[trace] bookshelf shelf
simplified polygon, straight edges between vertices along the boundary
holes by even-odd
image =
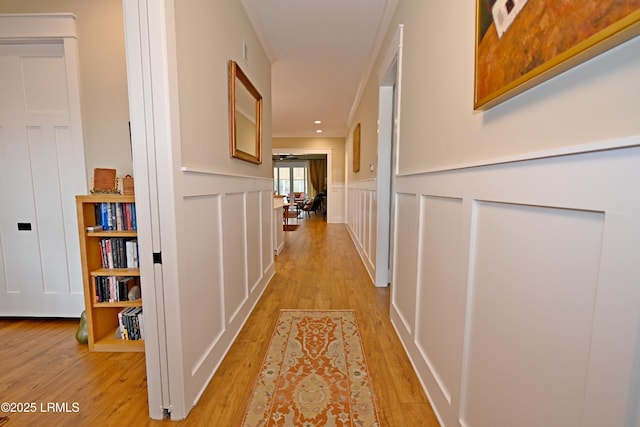
[[[103,268],[90,271],[90,275],[94,277],[97,276],[139,276],[140,274],[139,269],[135,268],[126,269],[122,268],[115,268],[111,269]]]
[[[144,352],[144,340],[123,340],[119,338],[116,338],[117,328],[114,328],[100,339],[94,342],[94,349],[91,351],[102,352]]]
[[[88,346],[90,351],[115,352],[127,352],[144,351],[142,307],[142,299],[128,300],[129,292],[132,286],[141,286],[137,255],[137,228],[134,196],[108,195],[76,196],[76,202],[78,221],[88,335]],[[129,339],[122,339],[121,324],[126,331]],[[96,231],[101,225],[104,229]]]
[[[93,305],[94,308],[115,307],[122,307],[120,308],[129,307],[141,307],[142,303],[140,299],[136,299],[138,300],[130,301],[107,302],[94,302]]]
[[[87,232],[87,236],[90,237],[109,237],[107,238],[116,237],[133,237],[137,236],[137,232],[136,231],[132,231],[126,230],[128,231],[107,231],[91,232]]]

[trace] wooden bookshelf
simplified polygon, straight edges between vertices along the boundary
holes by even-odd
[[[137,236],[136,225],[132,218],[131,206],[135,206],[135,196],[107,195],[76,196],[76,200],[82,267],[89,350],[109,352],[144,351],[144,340],[136,336],[132,339],[123,339],[119,319],[119,312],[133,308],[142,308],[142,299],[122,300],[125,296],[120,294],[112,287],[105,286],[110,279],[116,287],[118,280],[132,279],[132,283],[141,285],[139,268],[131,266],[133,254],[122,246],[132,245]],[[111,228],[106,223],[102,231],[88,231],[87,227],[93,227],[107,221],[100,207],[108,208]],[[109,259],[105,246],[107,241],[115,246],[116,239],[121,246],[117,256],[109,245]],[[106,278],[105,283],[99,284],[100,278]],[[137,315],[135,321],[142,320]],[[120,216],[113,213],[120,211]],[[108,264],[110,258],[113,265]],[[128,203],[126,211],[124,207]]]

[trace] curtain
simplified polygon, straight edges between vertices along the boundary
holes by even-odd
[[[309,173],[311,184],[313,189],[316,194],[323,191],[326,186],[326,160],[309,160]]]

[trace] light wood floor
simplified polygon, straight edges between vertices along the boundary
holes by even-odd
[[[148,420],[144,355],[139,353],[88,353],[85,346],[78,346],[74,337],[77,321],[62,320],[0,319],[0,402],[36,403],[36,413],[0,413],[0,417],[9,416],[8,427],[44,425],[49,426],[120,426],[124,425],[147,426],[239,426],[280,309],[354,309],[360,326],[363,344],[374,387],[383,426],[412,427],[439,426],[437,421],[389,320],[389,290],[374,288],[343,224],[329,224],[312,214],[309,219],[300,220],[298,230],[285,233],[285,249],[276,259],[276,274],[208,387],[186,420],[178,422]],[[68,408],[67,412],[46,411],[50,402],[59,404],[56,409]]]

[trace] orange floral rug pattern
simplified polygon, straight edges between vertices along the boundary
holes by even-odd
[[[281,310],[280,315],[242,424],[243,427],[290,426],[315,427],[324,426],[352,426],[375,427],[379,426],[377,410],[354,311],[345,310],[325,311],[303,311]]]

